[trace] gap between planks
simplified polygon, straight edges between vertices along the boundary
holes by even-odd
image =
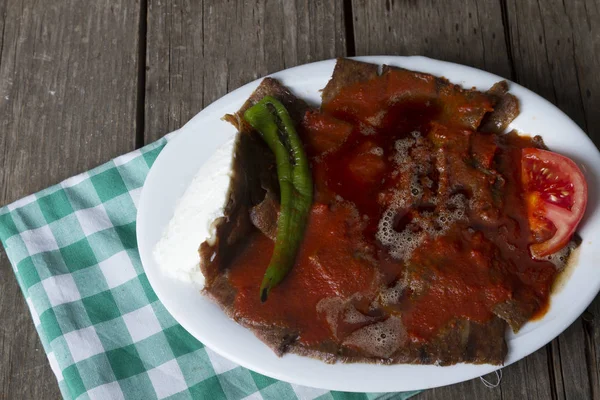
[[[146,58],[147,48],[147,31],[148,9],[148,0],[140,0],[140,10],[138,32],[138,59],[137,82],[136,108],[135,123],[136,130],[135,133],[135,150],[144,146],[145,142],[144,138],[145,134],[145,105],[146,83],[146,68],[147,62]]]

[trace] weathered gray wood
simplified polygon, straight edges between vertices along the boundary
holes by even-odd
[[[600,398],[599,378],[598,380],[600,366],[598,358],[600,355],[599,349],[600,345],[600,331],[597,325],[598,321],[596,316],[600,315],[600,302],[598,298],[596,298],[590,307],[583,314],[581,318],[585,337],[584,345],[586,350],[586,365],[587,365],[590,378],[591,389],[593,398],[596,399]]]
[[[201,3],[183,0],[166,1],[148,0],[148,15],[146,97],[146,118],[145,141],[150,142],[181,126],[204,107],[225,94],[244,84],[267,74],[303,63],[346,55],[343,7],[342,1],[265,1],[205,1]]]
[[[377,55],[382,54],[405,55],[421,55],[472,66],[509,78],[511,73],[503,27],[500,3],[494,0],[477,1],[473,0],[453,1],[434,0],[418,1],[390,0],[352,0],[353,7],[356,55]]]
[[[502,399],[500,389],[496,388],[487,388],[479,379],[475,379],[456,384],[432,389],[424,391],[415,397],[416,400],[438,400],[442,399],[463,400],[469,400],[473,399],[484,400],[498,400]],[[494,383],[498,380],[495,374],[491,374],[485,377],[491,382]]]
[[[136,125],[136,105],[139,3],[129,0],[44,0],[0,0],[1,23],[3,35],[0,41],[0,204],[6,204],[99,164],[134,148]],[[59,398],[59,391],[6,256],[2,253],[0,260],[0,347],[0,398],[13,399]]]
[[[495,388],[488,388],[479,379],[475,379],[453,385],[427,390],[417,396],[417,400],[454,399],[462,399],[467,400],[476,399],[486,400],[505,399],[527,399],[538,400],[552,399],[552,385],[548,372],[548,360],[545,347],[534,356],[530,356],[519,362],[502,369],[502,378],[500,386]],[[497,381],[497,376],[493,373],[485,376],[488,381],[494,385]]]
[[[549,357],[550,346],[546,346],[533,354],[518,362],[503,369],[503,376],[500,388],[503,399],[533,399],[531,400],[553,399],[553,386],[552,377],[549,371],[548,363],[550,362]]]
[[[600,14],[598,1],[526,1],[508,0],[507,4],[509,33],[512,48],[516,79],[523,85],[532,89],[557,105],[585,130],[598,145],[600,141],[599,115],[597,111],[600,104],[600,78],[596,72],[600,57],[597,52],[600,48]],[[599,358],[600,332],[592,321],[594,313],[597,317],[600,312],[600,300],[596,299],[591,308],[592,313],[587,316],[588,323],[578,319],[568,330],[552,343],[553,364],[558,399],[600,398]]]
[[[204,95],[204,75],[203,2],[180,0],[169,1],[157,0],[148,0],[148,17],[146,55],[145,120],[145,142],[149,143],[180,127],[202,108]]]

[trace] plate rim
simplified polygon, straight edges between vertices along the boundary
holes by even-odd
[[[141,250],[145,243],[140,245],[139,238],[144,236],[145,222],[143,215],[149,201],[148,192],[146,183],[154,176],[153,172],[167,149],[176,147],[178,142],[184,137],[183,132],[193,129],[200,122],[206,118],[214,118],[213,113],[218,109],[218,105],[243,93],[257,86],[264,76],[244,85],[220,98],[205,108],[197,114],[180,129],[178,134],[168,142],[155,161],[146,178],[140,197],[137,213],[137,222],[136,230],[141,261],[151,286],[162,303],[179,324],[199,340],[206,344],[204,340],[199,338],[194,329],[189,329],[189,322],[177,317],[178,313],[169,299],[165,300],[160,288],[160,284],[148,266],[148,249]],[[583,135],[582,140],[587,139],[588,143],[595,151],[596,155],[600,160],[600,154],[590,138],[562,111],[542,97],[518,84],[483,70],[459,64],[429,58],[421,56],[362,56],[364,57],[349,57],[361,61],[381,64],[396,60],[395,64],[416,60],[453,68],[458,68],[468,72],[486,75],[491,79],[500,80],[506,80],[510,82],[511,92],[517,91],[532,97],[543,106],[556,113],[557,117],[572,125],[572,129]],[[539,346],[530,346],[527,352],[516,359],[512,359],[507,354],[507,361],[503,366],[460,364],[458,366],[466,366],[473,371],[459,379],[442,379],[438,382],[418,389],[423,389],[456,383],[480,376],[504,367],[525,357],[534,352],[562,333],[583,311],[595,297],[600,287],[600,279],[597,279],[588,297],[579,304],[587,303],[579,311],[570,313],[550,334],[546,333],[541,340],[534,340]],[[367,392],[409,390],[414,390],[418,388],[406,387],[397,389],[392,385],[382,385],[380,381],[374,387],[367,384],[356,383],[352,385],[326,384],[314,384],[276,371],[266,370],[224,350],[220,346],[212,347],[211,344],[206,345],[220,355],[233,361],[244,367],[268,376],[287,382],[330,390],[340,390],[358,392]],[[304,69],[331,65],[331,72],[336,59],[330,59],[301,65],[268,75],[276,78],[280,75],[289,74]],[[400,364],[411,368],[432,367],[427,366]],[[345,365],[376,366],[373,364],[340,364]],[[459,83],[464,86],[464,83],[452,80],[453,83]],[[287,355],[284,357],[301,357],[294,355]],[[397,366],[383,366],[387,368],[392,368]],[[452,367],[435,367],[447,369]]]

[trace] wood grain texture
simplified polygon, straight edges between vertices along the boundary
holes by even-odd
[[[145,143],[151,142],[180,127],[203,107],[204,63],[204,51],[202,2],[182,0],[167,1],[161,0],[148,0],[146,55],[145,116]]]
[[[1,25],[3,34],[0,43],[0,204],[5,204],[56,183],[67,177],[86,170],[134,148],[136,124],[136,105],[139,3],[128,0],[98,0],[91,2],[80,0],[6,0],[0,2]],[[2,253],[0,260],[0,319],[3,323],[0,333],[0,398],[15,399],[59,398],[59,391],[6,256]]]
[[[353,0],[354,31],[356,55],[420,55],[477,67],[510,79],[511,72],[504,32],[500,3],[495,0],[464,0],[458,1],[428,0],[422,1],[406,0]]]
[[[181,126],[204,107],[227,93],[248,82],[273,72],[300,64],[346,55],[343,6],[342,1],[277,0],[235,1],[205,0],[201,2],[178,0],[167,2],[160,0],[148,0],[148,11],[145,140],[148,143]]]
[[[486,400],[502,400],[501,391],[497,388],[487,388],[479,379],[475,379],[456,384],[427,390],[422,392],[415,397],[415,400],[438,400],[442,399],[463,400],[479,399]],[[490,382],[494,383],[498,380],[495,374],[492,374],[485,376]]]
[[[600,132],[598,108],[600,104],[600,78],[595,67],[600,61],[598,53],[600,49],[600,1],[527,1],[507,0],[508,25],[516,78],[518,82],[544,96],[564,111],[588,133],[598,146],[600,142]],[[599,368],[600,332],[594,319],[600,316],[600,299],[596,298],[584,320],[580,318],[551,344],[552,367],[555,378],[556,398],[563,399],[600,398]]]
[[[548,400],[554,398],[552,393],[553,383],[552,378],[548,372],[548,355],[545,347],[533,355],[502,369],[502,377],[500,386],[495,388],[487,388],[480,379],[476,379],[452,385],[425,391],[418,395],[415,399],[422,400],[453,399],[469,400],[473,399],[490,400],[502,399],[506,400],[515,399]],[[497,383],[497,376],[493,373],[483,376],[491,383]]]
[[[84,171],[134,148],[136,91],[137,85],[137,32],[138,12],[136,2],[105,0],[90,2],[82,0],[58,1],[10,0],[7,6],[0,64],[0,125],[3,141],[3,155],[0,170],[0,185],[3,204],[44,188],[76,173]]]

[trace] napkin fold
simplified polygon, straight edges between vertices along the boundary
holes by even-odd
[[[406,399],[418,392],[394,393],[345,393],[299,386],[270,378],[239,366],[219,356],[193,337],[174,320],[158,299],[150,285],[142,267],[136,241],[136,211],[141,189],[149,169],[169,139],[163,138],[151,144],[0,209],[0,237],[26,301],[50,364],[65,399],[279,399]]]

